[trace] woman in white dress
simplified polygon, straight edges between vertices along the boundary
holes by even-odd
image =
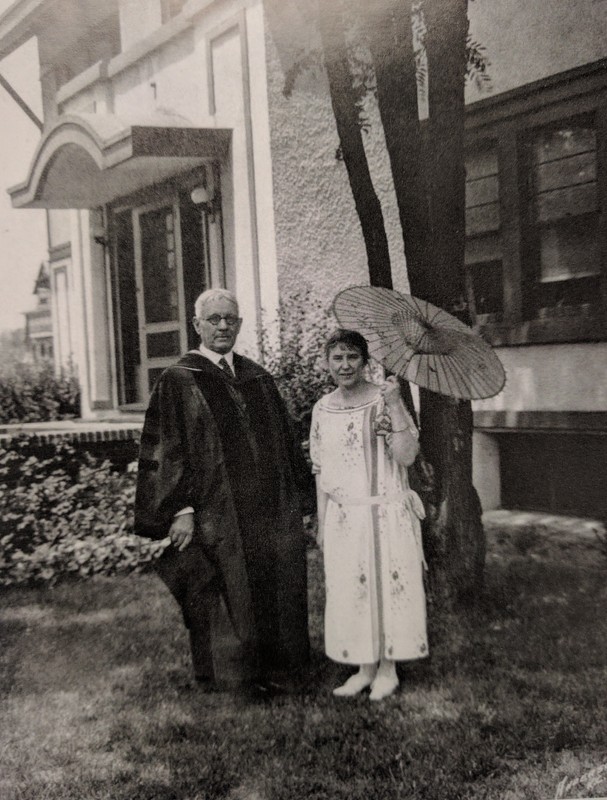
[[[325,350],[330,373],[338,388],[320,399],[314,406],[310,439],[310,452],[316,477],[318,504],[318,544],[323,549],[326,587],[325,642],[327,655],[334,661],[359,666],[358,671],[333,692],[338,696],[354,696],[370,685],[370,700],[379,700],[393,693],[399,684],[394,662],[425,657],[428,653],[420,519],[425,515],[419,496],[409,488],[407,469],[418,453],[418,432],[402,401],[397,380],[392,377],[379,386],[365,379],[365,368],[369,357],[366,339],[356,331],[338,330],[327,342]]]

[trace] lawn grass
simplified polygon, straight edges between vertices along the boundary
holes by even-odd
[[[403,690],[379,705],[365,698],[334,699],[331,690],[346,672],[323,657],[321,634],[322,586],[318,551],[310,551],[311,627],[314,659],[297,693],[262,705],[248,704],[234,696],[202,693],[191,682],[186,638],[178,610],[155,575],[95,579],[48,588],[3,590],[0,599],[0,799],[10,800],[258,800],[423,798],[427,800],[454,800],[471,797],[509,800],[553,798],[562,778],[571,779],[607,762],[607,589],[604,557],[554,559],[496,549],[489,552],[485,593],[477,608],[457,623],[445,622],[432,627],[430,660],[402,666]]]

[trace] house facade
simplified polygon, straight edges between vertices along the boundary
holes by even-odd
[[[303,3],[248,0],[17,0],[0,18],[0,59],[32,37],[37,37],[45,122],[40,142],[22,182],[10,190],[13,206],[48,208],[55,356],[59,364],[73,359],[79,371],[85,420],[139,419],[157,374],[196,341],[190,322],[194,297],[209,286],[226,286],[237,293],[245,322],[240,342],[247,353],[257,354],[258,327],[275,313],[280,297],[309,290],[326,303],[342,287],[368,282],[365,252],[344,166],[335,156],[338,141],[324,76],[316,69],[300,75],[291,93],[284,92],[298,58],[318,45]],[[605,2],[579,0],[589,13],[569,20],[566,0],[555,0],[549,22],[563,46],[529,47],[527,68],[521,71],[517,50],[539,34],[533,23],[546,17],[541,0],[529,0],[522,11],[495,24],[496,3],[478,0],[470,4],[472,32],[486,47],[492,60],[493,94],[469,92],[467,172],[468,282],[483,333],[495,345],[508,373],[507,387],[499,397],[475,405],[476,484],[486,508],[513,505],[600,514],[605,503],[598,477],[591,486],[588,476],[604,463],[607,401],[605,323],[607,104]],[[408,289],[401,234],[382,133],[370,98],[365,146],[386,220],[395,288]],[[568,24],[592,33],[592,43],[566,34]],[[539,475],[547,476],[541,497],[528,496]]]
[[[470,3],[473,38],[485,44],[491,59],[492,95],[467,105],[467,272],[482,334],[493,344],[507,371],[507,385],[497,397],[474,404],[477,485],[487,507],[525,508],[603,516],[607,513],[607,102],[607,3],[602,0],[550,3],[550,10],[539,0],[522,3],[513,0]]]
[[[316,151],[308,155],[308,168],[300,162],[296,147],[290,152],[291,172],[278,178],[277,189],[289,211],[277,224],[272,151],[280,147],[271,133],[265,24],[262,0],[188,0],[111,0],[106,5],[87,0],[16,2],[0,19],[0,57],[35,35],[38,40],[45,129],[23,182],[10,190],[13,206],[49,208],[50,260],[58,363],[71,359],[78,365],[83,391],[83,417],[94,418],[141,412],[157,374],[196,339],[191,324],[193,299],[205,288],[225,285],[237,292],[245,321],[240,343],[248,352],[256,352],[258,327],[264,315],[271,318],[277,306],[281,276],[296,274],[293,290],[328,277],[334,287],[366,278],[364,250],[344,168],[334,157],[336,141],[326,100],[314,135]],[[292,132],[304,126],[305,118],[281,129],[289,148]],[[308,194],[315,175],[322,175],[324,183]],[[398,229],[395,212],[389,215],[393,240]],[[406,288],[404,260],[401,255],[400,284]],[[320,269],[308,267],[322,258]]]

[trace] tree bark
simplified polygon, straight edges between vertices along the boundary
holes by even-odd
[[[425,140],[419,118],[410,3],[400,0],[383,0],[369,8],[368,39],[376,76],[378,103],[386,140],[400,216],[411,293],[470,320],[460,310],[465,292],[464,254],[465,246],[464,94],[466,68],[467,0],[424,0],[428,70],[429,123]],[[470,403],[455,400],[422,390],[420,396],[422,458],[418,460],[412,477],[423,494],[429,516],[424,527],[432,595],[444,611],[474,598],[482,584],[485,544],[480,505],[472,483],[472,415]]]
[[[434,280],[425,284],[425,299],[455,314],[466,323],[472,322],[465,302],[465,190],[464,135],[465,108],[464,93],[466,68],[467,0],[424,0],[429,84],[428,176],[430,192],[430,239],[428,253]],[[472,483],[472,411],[470,402],[456,400],[423,391],[421,406],[421,446],[433,469],[433,492],[427,538],[433,566],[432,581],[434,591],[447,604],[473,601],[482,586],[485,555],[485,540],[478,497]]]
[[[470,322],[466,314],[461,311],[466,294],[464,263],[466,237],[465,230],[465,185],[464,142],[465,104],[464,90],[467,61],[466,40],[468,29],[467,6],[468,0],[425,0],[423,7],[427,32],[426,43],[428,74],[429,133],[428,138],[428,177],[430,189],[430,253],[432,260],[432,270],[438,276],[426,298]]]
[[[329,85],[330,95],[342,154],[365,243],[371,285],[392,288],[392,278],[389,251],[382,209],[373,185],[365,150],[358,114],[357,101],[353,86],[354,81],[350,66],[344,30],[343,12],[339,0],[318,0],[318,15],[324,59]]]
[[[461,301],[465,296],[464,252],[465,248],[464,100],[466,66],[467,0],[423,0],[427,32],[429,118],[427,141],[423,140],[419,114],[410,0],[374,0],[366,5],[368,40],[376,76],[378,102],[397,199],[411,292],[469,321]],[[433,598],[444,612],[475,597],[482,583],[485,547],[479,500],[472,485],[472,413],[470,404],[421,390],[421,441],[423,457],[417,467],[418,487],[423,484],[428,516],[424,531],[430,569],[430,583]],[[370,176],[359,125],[341,13],[330,0],[319,1],[319,15],[332,102],[345,161],[366,244],[372,285],[390,285],[382,268],[377,228],[384,230],[383,218]]]

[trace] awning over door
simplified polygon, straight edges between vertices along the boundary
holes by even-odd
[[[212,160],[221,159],[227,153],[231,136],[230,129],[204,128],[196,127],[181,117],[159,114],[152,117],[131,119],[110,115],[78,113],[62,116],[44,133],[31,163],[27,180],[8,190],[15,208],[94,208]]]

